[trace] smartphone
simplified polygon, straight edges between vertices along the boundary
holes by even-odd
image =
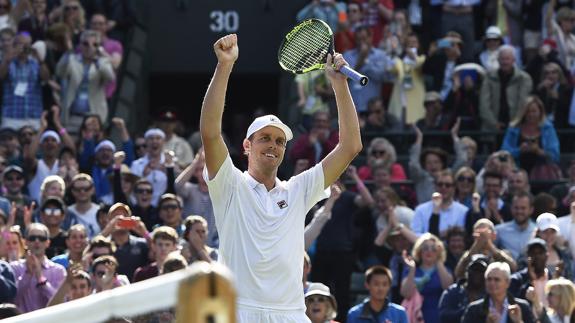
[[[135,227],[137,223],[134,219],[128,218],[120,218],[117,223],[119,227],[126,229],[131,229]]]

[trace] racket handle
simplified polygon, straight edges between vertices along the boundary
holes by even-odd
[[[360,83],[361,86],[364,86],[368,84],[369,78],[364,75],[347,66],[343,66],[339,71],[346,75],[348,77]]]

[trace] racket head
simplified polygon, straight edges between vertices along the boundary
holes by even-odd
[[[283,39],[278,51],[278,61],[282,69],[297,74],[306,73],[315,70],[324,68],[326,59],[328,53],[333,54],[333,32],[327,23],[319,19],[307,19],[295,26]]]

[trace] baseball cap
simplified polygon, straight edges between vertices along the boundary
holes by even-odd
[[[286,141],[293,139],[293,134],[290,128],[285,124],[277,117],[273,115],[266,115],[257,118],[252,122],[247,131],[246,138],[249,138],[253,134],[258,131],[267,126],[273,126],[278,128],[282,130],[286,137]]]
[[[305,296],[306,300],[309,296],[315,295],[319,295],[323,296],[328,297],[334,311],[337,309],[337,304],[335,298],[330,292],[330,288],[322,283],[310,283],[310,284],[306,293],[305,292]]]
[[[168,110],[170,109],[163,111],[159,116],[160,120],[163,121],[176,121],[177,119],[177,114],[172,110]]]
[[[475,254],[471,256],[471,259],[467,266],[467,270],[474,266],[480,266],[484,268],[482,269],[486,269],[488,265],[489,261],[489,258],[486,256],[482,254]]]
[[[533,238],[528,242],[527,246],[527,250],[530,250],[532,247],[537,246],[541,247],[546,250],[547,250],[547,245],[545,241],[543,239],[539,238]]]
[[[60,136],[55,131],[51,130],[47,130],[41,135],[40,140],[41,143],[45,141],[44,140],[48,138],[52,138],[59,144],[61,141]]]
[[[430,102],[441,101],[441,97],[439,93],[435,91],[430,91],[425,94],[424,102]]]
[[[62,199],[58,197],[54,196],[48,196],[44,201],[41,206],[41,209],[43,209],[49,204],[56,204],[59,208],[63,210],[65,209],[65,205]]]
[[[485,36],[485,39],[501,39],[502,37],[502,33],[499,27],[495,26],[491,26],[487,28]]]
[[[24,173],[22,168],[16,165],[11,165],[7,167],[6,167],[3,172],[2,175],[4,177],[8,174],[12,172],[16,172],[20,174],[21,175],[25,174]]]
[[[548,229],[553,229],[557,232],[560,232],[559,227],[557,224],[557,218],[554,214],[546,212],[539,215],[536,220],[536,225],[538,230],[543,231],[547,230]]]
[[[114,143],[109,140],[103,140],[96,146],[94,151],[96,152],[96,153],[102,149],[106,149],[106,148],[111,150],[114,152],[116,151],[116,147]]]

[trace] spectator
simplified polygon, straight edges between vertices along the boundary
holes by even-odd
[[[406,265],[403,259],[403,251],[408,251],[412,249],[413,244],[418,238],[412,233],[408,227],[399,224],[388,231],[388,237],[381,237],[381,232],[374,243],[378,246],[383,245],[378,239],[382,239],[383,243],[387,244],[392,252],[389,262],[389,268],[392,273],[392,278],[390,294],[390,300],[397,304],[402,303],[403,298],[400,292],[402,282],[404,277],[404,269]],[[387,230],[383,230],[382,233],[386,231]]]
[[[344,57],[351,67],[370,78],[370,82],[365,87],[356,82],[350,84],[350,90],[358,112],[361,114],[367,113],[367,104],[369,100],[380,95],[380,91],[383,81],[389,78],[386,71],[392,62],[390,58],[380,49],[373,47],[372,42],[374,39],[370,28],[363,26],[356,29],[355,34],[356,45],[355,49],[344,52]]]
[[[219,244],[219,240],[214,217],[213,207],[206,182],[202,175],[203,170],[205,166],[205,155],[202,148],[196,155],[191,164],[183,170],[177,178],[175,183],[177,194],[183,201],[183,215],[197,214],[203,217],[207,223],[207,245],[216,249]],[[189,179],[194,178],[196,183],[191,183]]]
[[[181,237],[185,230],[185,227],[182,220],[182,202],[180,198],[174,194],[170,193],[167,193],[161,196],[160,201],[158,205],[159,214],[159,218],[162,222],[162,226],[167,226],[173,228],[177,233]]]
[[[126,280],[121,279],[122,275],[118,275],[118,270],[119,266],[118,262],[114,256],[102,256],[95,259],[92,265],[92,271],[94,286],[94,292],[97,293],[108,290],[113,289],[117,287],[128,285],[131,283]]]
[[[341,188],[337,185],[330,185],[330,196],[323,205],[317,209],[313,215],[313,217],[310,221],[305,227],[304,232],[304,249],[306,250],[310,249],[318,237],[321,233],[326,223],[331,220],[333,206],[335,202],[341,195]],[[308,270],[308,274],[311,270],[311,261],[310,259],[309,269],[304,267],[304,271]],[[309,260],[309,256],[306,252],[304,259],[306,256]],[[304,281],[304,293],[306,289],[306,285]],[[305,279],[307,280],[307,275],[305,275]]]
[[[325,21],[329,25],[332,30],[337,30],[338,23],[339,11],[338,4],[333,0],[311,0],[311,2],[305,6],[297,13],[296,17],[297,21],[302,21],[307,19],[314,18],[319,19]]]
[[[405,309],[397,304],[389,302],[388,298],[388,294],[390,290],[392,279],[392,275],[390,270],[383,266],[375,266],[369,268],[365,273],[365,286],[369,292],[369,298],[362,303],[357,305],[350,309],[347,315],[347,322],[352,323],[368,321],[384,322],[388,321],[396,323],[407,323],[408,321]]]
[[[96,114],[89,114],[84,117],[80,126],[79,136],[78,141],[78,150],[81,155],[84,149],[84,140],[94,140],[94,145],[106,139],[106,135],[104,131],[104,127],[100,116]]]
[[[441,26],[444,33],[454,30],[461,34],[460,39],[466,46],[461,48],[462,56],[465,60],[470,60],[473,58],[475,39],[474,24],[474,9],[480,6],[481,1],[477,0],[466,1],[462,0],[448,0],[442,7],[443,11],[441,14]]]
[[[100,199],[104,204],[110,205],[118,202],[131,205],[136,205],[136,199],[134,193],[134,187],[139,178],[137,175],[133,174],[128,166],[124,162],[126,159],[126,154],[122,151],[115,153],[114,154],[114,158],[113,173],[108,175],[108,179],[112,184],[112,192],[105,195]]]
[[[430,92],[434,92],[438,93],[442,101],[446,99],[452,87],[452,77],[455,66],[463,63],[463,59],[461,58],[463,45],[459,35],[452,35],[438,40],[437,45],[437,50],[431,53],[429,58],[425,62],[423,66],[423,74],[431,80],[431,84],[426,84],[426,90]]]
[[[347,4],[347,18],[344,22],[340,22],[339,26],[334,36],[335,40],[335,46],[340,52],[344,52],[351,49],[355,48],[355,39],[354,34],[356,29],[360,27],[363,23],[363,16],[362,7],[358,3],[352,2]]]
[[[391,181],[401,181],[407,179],[406,173],[401,164],[397,163],[397,156],[395,148],[388,140],[382,137],[376,137],[370,141],[370,143],[367,149],[367,165],[361,166],[358,171],[359,177],[363,180],[368,180],[373,179],[373,169],[376,167],[381,167],[389,169]]]
[[[9,262],[17,261],[23,258],[25,253],[25,247],[24,242],[20,228],[18,225],[14,226],[7,224],[6,228],[3,233],[6,240],[7,256],[6,260]]]
[[[562,278],[554,279],[548,281],[545,287],[548,303],[547,315],[552,323],[558,322],[571,322],[574,316],[575,304],[575,287],[572,281]]]
[[[15,277],[12,268],[9,263],[3,260],[0,260],[0,303],[9,303],[13,302],[16,296],[17,292],[17,287]]]
[[[444,123],[451,125],[460,118],[463,129],[472,130],[479,130],[480,121],[479,114],[479,99],[481,83],[484,77],[484,72],[482,68],[473,63],[471,64],[463,64],[456,67],[451,75],[452,81],[452,85],[451,90],[445,99],[443,113]]]
[[[40,40],[41,41],[45,39],[46,35],[49,25],[49,18],[48,16],[46,0],[31,0],[31,11],[29,16],[19,21],[18,26],[18,31],[23,32],[29,33],[31,37],[33,42]]]
[[[443,131],[448,130],[450,125],[447,122],[449,121],[446,114],[444,113],[443,108],[442,100],[439,93],[433,91],[425,93],[424,104],[425,112],[424,117],[416,121],[415,125],[423,131],[430,131],[436,130]]]
[[[208,233],[207,228],[207,223],[203,217],[196,215],[190,215],[184,220],[185,230],[182,235],[182,237],[185,241],[182,253],[189,264],[190,264],[196,261],[201,261],[210,262],[218,260],[218,250],[210,247],[206,245],[206,241]]]
[[[533,196],[528,193],[519,193],[513,197],[511,208],[511,213],[514,220],[500,224],[495,227],[497,235],[496,245],[500,248],[504,249],[510,252],[514,259],[517,259],[523,250],[524,247],[532,236],[536,227],[530,218],[533,211]]]
[[[66,191],[66,184],[62,178],[62,177],[55,175],[50,175],[45,178],[41,185],[40,190],[41,194],[40,205],[45,201],[47,197],[51,196],[56,197],[63,199]]]
[[[556,132],[553,126],[545,117],[545,109],[541,100],[532,96],[527,98],[523,109],[519,111],[515,119],[511,122],[510,126],[507,130],[502,145],[502,150],[509,151],[518,163],[529,173],[531,178],[536,175],[543,176],[538,179],[551,179],[552,173],[538,174],[536,170],[544,165],[555,164],[559,162],[559,140]]]
[[[65,280],[62,283],[55,294],[46,306],[52,306],[66,302],[76,300],[91,295],[93,287],[90,275],[86,272],[80,269],[76,269],[72,270],[69,270]]]
[[[538,84],[535,92],[540,98],[545,109],[544,113],[547,119],[558,129],[568,127],[569,113],[568,107],[572,104],[571,103],[573,88],[568,81],[564,74],[562,69],[557,63],[549,62],[544,65],[542,72],[543,80]]]
[[[484,193],[479,202],[476,201],[472,201],[472,206],[466,216],[466,228],[469,232],[471,228],[478,219],[482,218],[486,218],[495,224],[500,224],[504,222],[512,220],[510,206],[501,198],[503,191],[503,178],[499,173],[493,172],[485,172],[483,176],[484,188]]]
[[[535,321],[528,302],[522,299],[513,297],[512,295],[508,294],[511,272],[508,264],[499,262],[490,263],[485,273],[486,289],[486,297],[473,302],[468,305],[463,315],[461,323],[481,323],[489,321],[498,322],[504,319],[508,322],[515,322],[534,323]]]
[[[453,200],[454,194],[454,181],[453,174],[448,170],[444,170],[439,173],[435,182],[436,191],[432,196],[430,201],[422,203],[416,207],[411,228],[416,235],[420,236],[426,232],[434,234],[441,237],[445,237],[447,230],[451,227],[456,226],[464,228],[465,222],[465,215],[468,211],[467,207]]]
[[[558,236],[560,230],[558,225],[558,221],[555,215],[551,213],[542,213],[537,218],[536,224],[537,228],[536,232],[536,236],[542,239],[546,242],[548,255],[546,265],[546,269],[552,277],[564,277],[568,279],[574,279],[573,268],[573,259],[569,249],[564,246],[561,239]]]
[[[146,140],[146,155],[134,161],[131,166],[131,171],[138,176],[145,178],[153,185],[152,205],[156,206],[159,202],[160,196],[166,192],[168,185],[166,170],[166,166],[170,166],[166,160],[166,155],[164,154],[165,134],[163,131],[157,128],[154,128],[147,130],[144,136]]]
[[[489,155],[483,167],[479,172],[476,178],[476,191],[483,195],[484,189],[483,180],[483,176],[485,172],[492,172],[497,173],[501,175],[503,179],[503,187],[506,191],[508,187],[508,180],[513,172],[516,168],[515,160],[512,157],[508,151],[503,150],[499,150]]]
[[[115,73],[117,73],[122,63],[123,55],[123,46],[120,42],[107,36],[108,28],[108,21],[105,15],[100,13],[96,13],[91,16],[90,29],[100,33],[101,44],[101,48],[103,48],[101,55],[108,56]],[[107,84],[105,90],[107,99],[111,100],[116,88],[116,79]]]
[[[176,133],[176,129],[178,124],[178,115],[173,111],[168,109],[162,112],[159,117],[159,127],[165,134],[165,140],[164,147],[166,150],[173,151],[176,158],[175,160],[177,165],[182,169],[189,165],[193,161],[194,153],[191,147],[187,141]]]
[[[531,189],[529,181],[529,177],[527,173],[524,169],[514,169],[511,173],[508,179],[508,186],[507,190],[502,197],[505,203],[510,204],[513,196],[521,192],[527,193],[531,192]]]
[[[81,41],[80,54],[75,54],[71,52],[72,48],[68,48],[69,52],[60,59],[56,68],[56,73],[59,78],[67,81],[63,94],[62,100],[63,116],[63,123],[70,132],[75,134],[79,132],[80,126],[85,116],[92,114],[97,114],[103,120],[107,120],[108,114],[108,106],[106,101],[105,90],[106,84],[115,79],[113,68],[109,57],[103,56],[99,50],[101,43],[100,35],[97,31],[88,31],[82,32]],[[66,6],[72,6],[70,3]]]
[[[394,11],[394,1],[390,0],[358,0],[357,2],[362,6],[364,18],[364,24],[370,28],[369,30],[373,34],[372,45],[377,46],[383,38],[383,32],[387,24],[392,20]]]
[[[6,52],[11,50],[11,48],[13,45],[13,40],[16,35],[15,30],[11,28],[7,27],[5,27],[0,29],[0,59],[3,60]],[[1,8],[0,11],[2,10]]]
[[[382,235],[382,231],[386,229],[389,231],[400,226],[405,226],[411,233],[412,238],[409,241],[415,242],[417,237],[410,230],[411,225],[414,215],[414,211],[411,209],[401,204],[398,196],[393,189],[386,187],[378,188],[374,194],[375,198],[375,206],[373,216],[376,216],[376,224],[378,235]],[[383,245],[387,236],[385,235],[378,238],[376,238],[376,245]]]
[[[551,195],[545,192],[541,192],[534,196],[534,210],[532,216],[532,220],[536,220],[538,215],[545,213],[551,213],[555,214],[557,209],[557,202],[555,198]]]
[[[148,231],[152,231],[155,226],[160,224],[160,220],[158,214],[158,209],[152,205],[153,193],[154,189],[151,182],[145,178],[141,178],[136,181],[134,189],[136,201],[136,203],[133,207],[134,210],[134,214],[138,214],[139,216],[145,224]]]
[[[556,1],[548,5],[545,16],[545,26],[552,39],[558,44],[558,48],[559,58],[562,64],[570,70],[575,63],[575,55],[573,52],[573,48],[575,48],[575,36],[572,32],[574,26],[573,23],[573,18],[575,18],[575,11],[568,7],[563,7],[556,12],[555,17],[555,22],[553,19]]]
[[[323,323],[327,322],[332,323],[339,323],[333,320],[337,314],[337,306],[335,298],[330,292],[330,288],[321,283],[311,283],[309,288],[305,294],[306,314],[312,323]]]
[[[463,255],[466,250],[466,244],[467,236],[466,232],[463,228],[455,226],[447,230],[445,241],[446,247],[446,255],[445,266],[451,274],[453,273],[459,261]]]
[[[409,269],[405,270],[404,275],[408,276],[402,281],[401,288],[401,293],[404,298],[409,299],[418,291],[423,298],[423,303],[421,309],[424,321],[428,323],[439,322],[439,300],[443,291],[449,287],[453,282],[453,277],[447,270],[444,265],[446,254],[443,244],[436,236],[430,233],[425,233],[418,238],[412,251],[412,257],[408,257],[407,252],[403,254],[405,263]]]
[[[422,107],[425,94],[425,86],[422,69],[427,57],[421,53],[420,49],[419,40],[416,34],[411,33],[406,36],[405,49],[400,57],[393,57],[393,63],[390,67],[390,72],[395,76],[393,90],[389,104],[389,115],[393,116],[403,124],[412,124],[425,115]]]
[[[484,39],[484,43],[485,49],[479,54],[478,59],[481,65],[488,71],[495,71],[499,69],[498,54],[500,46],[504,44],[502,33],[500,28],[496,26],[491,26],[486,29]]]
[[[58,166],[58,170],[56,176],[60,177],[64,181],[66,185],[69,185],[74,177],[75,176],[80,173],[78,162],[76,158],[75,152],[71,149],[67,147],[65,147],[60,150]]]
[[[575,259],[575,233],[574,235],[575,227],[575,200],[570,205],[570,213],[557,219],[557,224],[559,228],[559,233],[561,237],[565,242],[565,246],[571,251],[572,259]],[[575,191],[575,188],[572,190]]]
[[[61,254],[56,256],[52,258],[52,261],[61,265],[67,269],[76,264],[82,264],[83,256],[83,251],[88,245],[86,230],[84,226],[80,224],[72,226],[66,233],[66,238],[65,242],[67,250],[66,254]]]
[[[160,226],[152,231],[152,250],[154,254],[155,261],[147,265],[138,268],[134,273],[133,282],[141,281],[158,276],[159,275],[159,271],[167,257],[170,253],[177,250],[178,242],[178,234],[173,228],[165,226]]]
[[[568,214],[570,211],[570,201],[569,197],[570,193],[570,189],[575,186],[575,158],[572,158],[569,162],[568,167],[565,172],[567,182],[555,184],[551,189],[549,193],[554,196],[558,203],[558,207],[557,214],[562,215]]]
[[[86,247],[82,256],[82,263],[84,271],[90,271],[91,266],[94,260],[101,256],[108,255],[113,255],[117,250],[115,242],[110,239],[105,237],[102,235],[98,235],[90,240],[88,246]]]
[[[3,148],[2,155],[7,161],[7,165],[21,165],[22,159],[22,150],[26,145],[19,142],[19,133],[11,128],[0,128],[0,144]],[[24,126],[28,127],[32,128],[29,126]]]
[[[472,196],[475,191],[475,182],[476,174],[474,170],[466,166],[462,166],[464,167],[459,168],[455,174],[456,183],[455,184],[455,189],[454,200],[458,202],[471,209],[472,205]]]
[[[314,114],[319,111],[326,112],[330,112],[330,103],[334,98],[334,94],[331,85],[321,70],[318,70],[308,73],[296,75],[294,80],[296,84],[298,97],[297,107],[302,111],[297,114],[301,117],[301,124],[308,132],[311,128]]]
[[[50,245],[46,250],[46,256],[50,259],[65,252],[67,248],[67,237],[66,232],[61,229],[61,226],[65,218],[65,203],[59,198],[50,196],[45,199],[40,208],[40,212],[39,216],[42,224],[43,224],[48,228],[49,232]],[[84,236],[86,234],[85,229],[83,229]],[[66,268],[68,266],[62,265]]]
[[[459,261],[454,271],[454,275],[457,280],[464,278],[465,269],[467,268],[474,255],[482,255],[488,258],[488,263],[495,262],[503,262],[508,264],[511,270],[515,271],[517,267],[515,260],[507,253],[496,247],[495,242],[497,236],[496,233],[494,224],[488,219],[483,218],[477,221],[473,226],[473,242],[470,248],[463,255]]]
[[[70,0],[63,3],[61,9],[57,11],[55,9],[52,13],[52,15],[56,14],[60,14],[60,22],[64,23],[67,26],[71,33],[71,40],[74,47],[70,46],[69,50],[76,47],[80,43],[81,39],[81,35],[86,27],[86,21],[84,8],[78,0]]]
[[[362,129],[365,133],[376,133],[381,134],[387,132],[392,132],[401,130],[403,126],[402,121],[398,118],[389,112],[384,103],[382,97],[374,97],[368,101],[367,111],[367,115],[364,123]]]
[[[31,47],[31,38],[29,34],[25,33],[20,33],[14,39],[13,47],[6,52],[0,65],[0,78],[4,84],[3,93],[2,128],[7,127],[12,127],[18,129],[25,125],[32,125],[36,130],[40,128],[40,119],[43,109],[41,82],[49,80],[50,75],[46,66],[39,57],[37,51]]]
[[[55,294],[56,290],[65,278],[66,274],[65,269],[60,265],[54,263],[46,258],[45,251],[49,244],[49,235],[48,228],[42,224],[34,223],[27,228],[26,237],[26,243],[28,250],[25,259],[17,261],[11,263],[17,282],[17,293],[15,303],[22,312],[29,312],[45,307],[50,299]]]
[[[459,280],[450,286],[442,294],[439,305],[439,316],[441,322],[460,322],[464,312],[469,303],[476,301],[484,297],[485,293],[485,272],[490,261],[485,255],[477,254],[472,256],[466,268],[465,278]]]
[[[171,252],[166,258],[160,271],[160,274],[165,274],[173,272],[178,270],[185,269],[188,265],[188,264],[185,258],[178,252]]]
[[[73,178],[70,187],[75,203],[69,206],[67,212],[66,221],[63,227],[68,229],[71,225],[79,223],[83,225],[87,230],[88,238],[90,239],[97,235],[101,230],[97,221],[96,214],[99,208],[98,204],[92,202],[95,192],[93,178],[89,175],[84,173],[80,173]]]
[[[413,126],[416,134],[416,139],[409,152],[409,169],[410,177],[414,182],[417,195],[417,200],[419,204],[430,200],[431,196],[434,191],[434,185],[439,174],[448,167],[447,159],[448,155],[442,149],[431,147],[422,151],[423,135],[420,129],[416,126]],[[465,151],[464,147],[459,139],[457,135],[458,129],[458,122],[451,131],[456,157],[452,167],[453,169],[457,169],[466,162]]]
[[[528,260],[526,268],[520,270],[512,275],[509,288],[509,291],[513,296],[518,297],[525,298],[527,291],[530,286],[534,288],[539,300],[543,300],[546,305],[545,286],[548,280],[552,278],[549,271],[546,270],[546,266],[548,259],[548,247],[545,241],[539,238],[533,238],[527,243],[526,247]]]
[[[478,146],[475,140],[468,136],[461,137],[461,140],[467,153],[467,159],[466,166],[471,167],[476,173],[480,170],[483,165],[484,161],[477,153],[478,151]]]
[[[306,169],[315,165],[331,152],[335,147],[338,142],[338,132],[331,129],[330,122],[330,116],[328,112],[323,111],[319,111],[313,114],[313,123],[309,133],[302,134],[295,142],[292,147],[290,154],[291,160],[295,162],[302,159],[307,160],[307,165]]]
[[[5,190],[4,196],[8,201],[12,203],[21,210],[26,206],[30,207],[32,202],[31,198],[23,193],[25,188],[24,172],[22,168],[18,166],[13,165],[5,168],[3,172],[3,182]]]
[[[109,215],[110,221],[102,231],[102,235],[106,237],[111,235],[113,241],[117,247],[114,253],[115,258],[121,260],[117,269],[117,273],[124,275],[128,277],[132,277],[136,269],[146,265],[149,261],[148,257],[149,249],[147,239],[136,237],[129,232],[132,231],[143,237],[150,237],[144,223],[137,217],[132,217],[132,213],[130,209],[127,205],[120,203],[116,203],[109,209]]]
[[[505,129],[509,123],[517,118],[520,108],[524,106],[528,96],[532,89],[532,81],[529,75],[515,66],[516,57],[514,48],[508,45],[504,45],[500,47],[498,54],[499,70],[488,72],[483,82],[481,89],[479,113],[483,130],[492,131]]]

